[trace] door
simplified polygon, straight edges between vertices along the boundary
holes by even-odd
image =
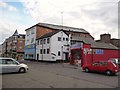
[[[37,60],[39,60],[39,54],[37,54]]]
[[[5,64],[4,61],[2,67],[3,72],[18,72],[19,68],[19,67],[18,63],[11,59],[3,59],[5,60]]]
[[[101,72],[105,72],[105,70],[106,70],[108,66],[108,62],[100,62],[99,72],[100,71]]]
[[[99,71],[99,65],[100,67],[99,62],[94,62],[91,67],[91,70],[94,71]]]
[[[68,63],[69,59],[69,53],[65,53],[65,61],[67,61]]]

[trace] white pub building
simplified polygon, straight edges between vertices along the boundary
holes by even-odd
[[[61,30],[56,30],[58,31],[51,32],[44,35],[39,38],[36,39],[36,60],[45,61],[59,61],[64,60],[62,61],[67,60],[69,59],[69,38],[67,34],[63,31]]]

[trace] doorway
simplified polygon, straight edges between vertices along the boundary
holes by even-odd
[[[37,62],[39,59],[39,54],[37,54]]]
[[[81,62],[82,54],[80,49],[75,49],[71,51],[72,56],[71,61],[72,59],[71,63],[73,64],[77,64]]]

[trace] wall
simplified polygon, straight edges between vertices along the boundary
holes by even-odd
[[[36,46],[36,61],[37,59],[37,54],[39,54],[39,60],[50,61],[62,60],[62,49],[61,46],[66,45],[68,44],[68,41],[58,41],[58,37],[61,37],[61,32],[58,32],[58,33],[52,36],[53,37],[49,37],[50,39],[50,43],[48,44],[42,44],[41,46],[40,41],[42,39],[39,39],[39,45]],[[49,49],[50,51],[50,53],[48,54],[40,54],[40,49],[44,50],[45,48],[46,50]],[[63,48],[63,52],[68,52],[68,51],[65,46]],[[63,36],[65,39],[69,37],[63,32]],[[59,55],[58,57],[58,51],[60,51],[61,53],[60,57]],[[65,56],[63,53],[63,57],[65,60]],[[48,38],[43,38],[46,39]]]
[[[26,45],[35,44],[36,40],[36,27],[34,27],[30,28],[30,29],[26,31],[25,44]]]
[[[18,52],[24,52],[25,43],[25,39],[19,39],[21,38],[17,39],[17,49],[16,47],[17,51]]]
[[[120,58],[120,51],[119,50],[105,49],[101,49],[97,48],[99,49],[94,49],[90,48],[90,45],[85,44],[87,45],[84,44],[83,54],[82,57],[82,65],[85,64],[89,64],[95,61],[103,61],[101,60],[105,61],[109,60],[111,58]],[[88,49],[86,54],[85,55],[85,50],[84,49],[87,48]],[[93,53],[93,54],[92,55],[92,53]]]
[[[106,61],[111,58],[120,58],[119,55],[119,51],[117,50],[104,49],[103,52],[104,50],[103,54],[94,54],[93,57],[94,62],[96,59],[97,61],[102,60],[106,60]],[[94,50],[95,50],[95,49],[94,48]]]
[[[75,50],[80,50],[82,55],[81,56],[82,61],[81,62],[81,66],[87,64],[91,64],[92,62],[99,61],[103,61],[101,60],[105,61],[109,60],[111,58],[120,58],[120,50],[106,49],[102,49],[96,48],[98,49],[91,48],[91,45],[89,44],[83,44],[83,48],[77,49]],[[71,57],[70,64],[74,64],[73,59],[73,55],[71,55]]]
[[[38,26],[36,27],[37,29],[36,34],[36,38],[38,38],[45,34],[49,33],[50,32],[54,31],[54,30],[47,28]]]
[[[56,54],[56,58],[55,56],[56,60],[60,60],[64,59],[65,61],[65,54],[62,53],[63,52],[68,52],[68,49],[67,51],[64,45],[67,45],[68,43],[68,41],[66,41],[66,37],[67,39],[68,37],[65,33],[61,31],[62,32],[59,32],[53,36],[52,35],[51,42],[51,53],[52,53]],[[63,37],[65,38],[65,41],[58,41],[58,37],[61,37],[61,40],[63,40],[62,36]],[[59,57],[58,55],[58,51],[60,51],[61,52]],[[63,49],[62,48],[63,45]]]
[[[36,50],[35,52],[36,48],[35,46],[36,42],[36,27],[34,27],[30,28],[30,29],[26,31],[25,44],[24,54],[25,52],[24,56],[25,54],[24,58],[27,59],[35,59],[36,55]],[[31,56],[32,56],[32,57],[31,58]]]
[[[36,60],[37,60],[37,54],[39,54],[39,59],[38,60],[45,60],[45,61],[48,61],[51,60],[50,54],[47,54],[47,49],[50,49],[50,43],[49,44],[46,42],[46,44],[40,44],[40,40],[43,40],[43,39],[39,39],[39,45],[38,44],[36,45]],[[40,51],[42,49],[43,51],[44,49],[46,50],[46,54],[41,54]],[[47,38],[43,38],[46,39],[47,42]],[[50,38],[50,37],[47,37]],[[37,41],[38,41],[38,40]],[[51,41],[50,41],[51,42]]]

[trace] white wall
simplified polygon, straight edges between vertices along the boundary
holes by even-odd
[[[68,41],[66,41],[66,37],[67,38],[69,37],[62,31],[59,32],[51,37],[51,52],[55,53],[56,54],[56,58],[55,56],[56,60],[62,60],[62,58],[65,59],[65,57],[63,53],[62,52],[65,51],[63,52],[68,52],[68,50],[65,50],[65,46],[64,45],[67,45],[68,43]],[[62,39],[61,38],[62,41],[58,41],[58,37],[61,37]],[[58,51],[60,51],[61,53],[60,57],[59,55],[58,57]],[[63,41],[63,37],[65,38],[65,41]],[[63,47],[63,48],[62,50],[62,45]]]
[[[50,42],[48,45],[47,43],[45,44],[42,45],[44,46],[40,45],[40,38],[39,41],[39,45],[36,45],[36,61],[37,59],[37,54],[39,54],[39,60],[50,61],[62,60],[62,49],[61,47],[64,46],[63,49],[64,52],[68,52],[70,51],[65,49],[67,48],[63,45],[67,45],[68,43],[68,41],[66,41],[66,38],[68,38],[68,37],[65,33],[61,31],[62,32],[59,32],[51,37],[48,38],[50,38]],[[46,54],[40,54],[40,49],[46,49]],[[58,42],[58,37],[62,37],[63,36],[65,39],[65,41],[59,41]],[[47,54],[47,50],[49,47],[50,50],[50,54]],[[61,53],[60,57],[59,55],[58,57],[58,51],[60,51]],[[63,57],[65,60],[65,56],[63,53]],[[52,53],[56,54],[55,55],[51,54]],[[60,39],[62,40],[64,38]],[[36,42],[37,44],[37,41]]]
[[[36,40],[36,27],[32,27],[34,28],[30,28],[30,29],[26,31],[25,44],[26,45],[35,44]],[[31,43],[32,38],[34,38],[34,41]],[[33,31],[34,34],[32,34]],[[29,35],[28,36],[28,34],[29,34]]]
[[[37,59],[37,54],[39,54],[39,60],[50,61],[51,59],[51,58],[50,54],[47,54],[47,49],[50,49],[50,42],[48,45],[46,40],[46,43],[47,44],[42,44],[41,46],[40,42],[40,38],[39,41],[39,45],[36,45],[36,61]],[[46,54],[42,54],[40,53],[40,49],[44,50],[45,49],[46,50]],[[45,38],[46,39],[47,41],[47,38]]]
[[[0,58],[2,55],[2,43],[0,46]]]

